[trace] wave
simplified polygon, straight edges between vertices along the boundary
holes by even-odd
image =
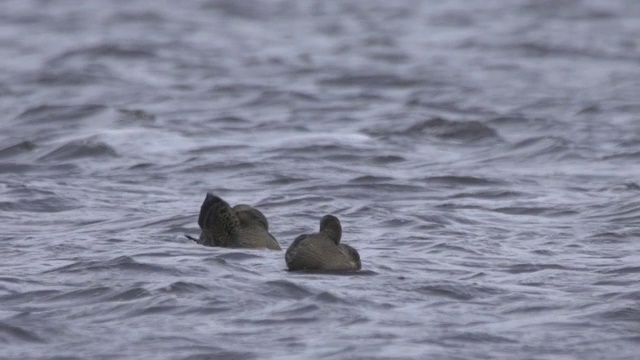
[[[116,150],[105,142],[99,141],[93,137],[71,141],[64,144],[44,155],[38,158],[41,161],[58,161],[79,159],[86,158],[117,158],[119,156]]]
[[[386,136],[393,135],[417,138],[427,136],[431,136],[438,139],[450,141],[457,141],[467,143],[472,143],[484,141],[499,141],[501,138],[496,130],[482,122],[473,120],[469,121],[454,121],[439,117],[429,119],[420,121],[410,126],[400,130],[385,128],[381,128],[365,131],[374,136]]]
[[[178,272],[175,268],[171,268],[158,265],[139,262],[128,256],[120,256],[115,258],[104,260],[93,260],[77,261],[67,265],[44,271],[43,274],[58,273],[81,273],[104,272],[119,272],[124,271],[143,274],[155,273],[160,274],[177,274]]]
[[[103,105],[93,104],[88,104],[86,105],[42,105],[30,108],[20,114],[17,119],[22,122],[37,123],[64,122],[69,122],[90,117],[101,113],[107,110],[107,107]]]
[[[7,158],[12,157],[26,153],[28,153],[36,149],[37,145],[35,143],[28,141],[22,141],[22,142],[0,149],[0,158]]]
[[[21,327],[8,324],[4,322],[0,322],[0,343],[13,343],[16,341],[30,343],[45,343],[45,340],[43,339],[34,332],[28,331]]]
[[[373,88],[378,87],[391,88],[406,88],[419,86],[425,83],[424,81],[402,77],[394,74],[379,74],[359,75],[345,74],[338,76],[325,78],[318,81],[319,85],[342,87],[356,87]]]

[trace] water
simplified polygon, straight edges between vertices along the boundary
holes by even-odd
[[[4,359],[92,358],[215,359],[417,359],[634,359],[640,349],[640,258],[638,247],[640,227],[640,3],[629,1],[336,1],[49,1],[9,0],[0,4],[0,255],[0,357]],[[331,212],[342,220],[345,242],[360,250],[364,270],[357,275],[296,274],[287,272],[283,252],[206,248],[189,241],[184,235],[198,236],[197,213],[207,190],[233,203],[252,203],[269,217],[273,234],[285,249],[298,234],[315,231],[322,216]]]

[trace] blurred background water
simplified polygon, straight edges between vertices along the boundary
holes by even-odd
[[[626,0],[392,1],[265,1],[201,0],[193,1],[4,0],[0,8],[0,359],[90,358],[217,359],[635,359],[640,348],[640,3]],[[273,234],[285,249],[297,235],[317,230],[320,217],[331,212],[343,220],[344,242],[360,250],[364,269],[358,276],[287,273],[283,252],[208,248],[191,243],[184,235],[198,236],[197,213],[207,190],[233,203],[252,203],[269,217]]]

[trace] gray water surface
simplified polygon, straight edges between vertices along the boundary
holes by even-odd
[[[5,359],[225,359],[635,359],[640,349],[640,2],[619,0],[402,1],[72,1],[4,0],[0,6],[0,356]],[[364,268],[359,274],[336,275],[287,273],[282,251],[207,248],[191,242],[184,235],[198,236],[197,213],[208,190],[231,202],[253,204],[269,218],[271,232],[285,249],[297,235],[317,230],[321,216],[331,213],[342,219],[345,241],[359,250]]]

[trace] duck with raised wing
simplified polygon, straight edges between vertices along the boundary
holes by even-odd
[[[274,237],[269,233],[268,222],[263,213],[249,205],[242,204],[232,207],[219,197],[208,192],[201,207],[198,222],[202,232],[197,242],[206,246],[211,246],[235,248],[266,248],[276,250],[282,249]]]

